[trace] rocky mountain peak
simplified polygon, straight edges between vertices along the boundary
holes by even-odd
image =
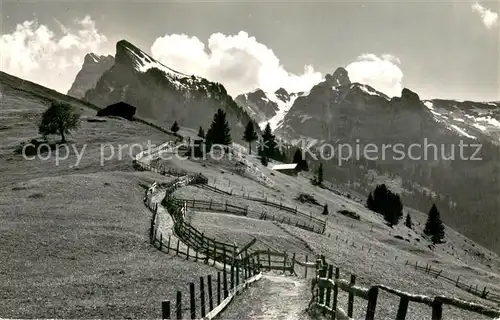
[[[279,89],[274,92],[274,93],[280,100],[284,102],[288,102],[290,99],[290,94],[283,88],[279,88]]]
[[[418,94],[406,88],[405,87],[402,91],[401,96],[402,100],[410,102],[419,102],[420,104],[420,99]]]
[[[327,74],[325,78],[327,84],[333,86],[331,87],[350,86],[351,82],[349,78],[347,70],[344,68],[341,67],[337,68],[333,74]]]
[[[84,65],[87,64],[98,64],[103,62],[113,62],[114,64],[114,57],[111,55],[103,56],[105,55],[98,55],[94,53],[89,53],[85,55],[84,60]]]
[[[74,81],[71,87],[68,92],[68,95],[78,98],[83,98],[88,90],[92,89],[96,86],[97,82],[102,75],[113,66],[115,61],[114,57],[110,55],[106,56],[102,55],[98,55],[94,53],[88,53],[84,58],[82,68],[76,76]]]

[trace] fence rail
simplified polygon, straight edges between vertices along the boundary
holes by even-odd
[[[210,201],[193,199],[176,199],[179,201],[184,201],[187,205],[188,208],[218,212],[223,212],[241,216],[247,216],[263,220],[270,220],[287,224],[306,230],[320,234],[323,234],[324,229],[324,225],[315,225],[314,222],[308,223],[297,220],[293,220],[289,217],[280,219],[274,215],[270,215],[269,213],[252,210],[247,206],[245,207],[236,205],[229,202],[218,202],[211,200]]]
[[[323,234],[325,230],[326,225],[326,221],[318,218],[306,213],[302,212],[296,207],[295,208],[284,205],[281,203],[277,203],[270,201],[266,198],[262,198],[254,197],[249,195],[245,195],[233,194],[232,190],[228,191],[206,184],[204,184],[197,187],[203,188],[220,194],[228,195],[234,198],[238,198],[245,199],[251,201],[258,202],[266,206],[274,207],[275,208],[289,213],[302,218],[305,220],[310,221],[318,227],[318,230],[314,232]]]
[[[500,317],[500,310],[495,309],[475,303],[466,301],[459,299],[442,296],[431,297],[422,295],[417,295],[405,292],[382,285],[375,285],[368,288],[361,287],[356,285],[356,275],[351,275],[350,281],[340,279],[340,272],[339,268],[335,268],[335,274],[333,274],[333,266],[326,263],[324,256],[317,260],[316,278],[312,281],[317,290],[311,301],[310,306],[314,305],[326,312],[330,314],[332,319],[336,319],[337,313],[340,317],[352,319],[353,315],[354,298],[357,297],[367,300],[366,316],[365,320],[371,320],[375,319],[375,314],[379,289],[400,297],[400,301],[395,319],[402,320],[406,318],[409,303],[411,302],[424,304],[432,308],[432,320],[441,320],[443,317],[443,305],[448,305],[466,311],[474,312],[492,318]],[[340,289],[348,293],[348,301],[347,312],[338,306],[338,295]]]
[[[444,274],[443,270],[433,269],[430,264],[423,265],[419,265],[417,261],[415,264],[406,261],[405,266],[409,266],[413,267],[417,270],[428,274],[433,277],[441,279],[463,290],[487,300],[494,302],[500,303],[500,294],[493,292],[485,286],[483,289],[480,289],[477,284],[474,286],[460,281],[460,275],[456,278],[452,278]]]

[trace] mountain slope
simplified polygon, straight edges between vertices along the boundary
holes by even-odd
[[[104,73],[97,83],[95,88],[88,91],[85,96],[86,100],[102,107],[119,101],[123,101],[137,107],[137,115],[164,126],[170,126],[175,120],[182,126],[191,128],[208,127],[215,112],[218,108],[224,109],[233,132],[233,140],[240,141],[245,124],[251,119],[247,113],[235,103],[222,84],[211,82],[203,78],[192,75],[187,75],[163,65],[141,50],[124,40],[117,43],[115,61],[113,67]]]
[[[298,98],[276,131],[277,135],[306,146],[314,141],[317,154],[323,149],[326,178],[349,186],[366,195],[373,190],[375,184],[391,180],[398,193],[402,193],[405,203],[427,213],[433,202],[437,204],[445,222],[482,244],[500,253],[500,236],[497,231],[500,226],[500,218],[497,213],[500,209],[500,153],[498,148],[499,138],[499,109],[497,103],[458,102],[443,100],[421,101],[417,94],[404,88],[400,97],[389,98],[369,86],[351,82],[346,71],[340,68],[322,82],[312,88],[309,95]],[[343,156],[350,159],[339,160],[338,147],[341,143],[349,145],[353,153],[344,150]],[[364,152],[365,148],[372,143],[376,146],[376,151]],[[336,149],[321,147],[322,143],[331,143]],[[394,147],[402,143],[401,153]],[[384,145],[389,145],[389,149],[384,149]],[[330,157],[334,151],[336,157]],[[467,145],[461,149],[460,144]]]
[[[238,95],[235,100],[237,104],[249,113],[251,117],[255,119],[259,124],[262,129],[269,121],[269,123],[272,129],[277,128],[284,118],[287,112],[289,111],[297,97],[304,95],[304,92],[294,93],[288,93],[283,87],[273,92],[265,92],[261,89],[258,89],[252,92]]]
[[[78,72],[72,85],[68,92],[68,95],[78,98],[83,98],[88,90],[94,88],[97,82],[104,72],[108,70],[113,66],[114,62],[114,57],[110,55],[106,56],[101,56],[91,53],[90,53],[85,56],[83,65],[81,70]]]

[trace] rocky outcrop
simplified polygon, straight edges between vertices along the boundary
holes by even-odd
[[[75,97],[80,99],[84,97],[87,91],[94,88],[97,82],[102,75],[113,66],[114,62],[114,57],[110,55],[106,56],[98,55],[90,53],[85,56],[84,61],[82,68],[78,73],[71,87],[68,92],[68,95]]]

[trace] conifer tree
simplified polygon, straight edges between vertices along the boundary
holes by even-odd
[[[412,229],[413,224],[411,218],[410,214],[408,213],[406,217],[405,224],[406,227],[410,229]]]
[[[180,130],[180,128],[177,122],[178,121],[174,121],[173,125],[172,125],[170,130],[175,134]]]
[[[328,215],[329,213],[328,208],[328,204],[325,204],[323,210],[322,214],[324,215]]]
[[[316,185],[321,186],[323,182],[323,166],[321,162],[318,168],[317,167],[316,174],[314,180],[314,182]]]
[[[268,159],[267,156],[263,155],[260,156],[261,162],[261,164],[267,167],[268,163]]]
[[[367,208],[373,211],[375,211],[375,202],[371,192],[370,192],[368,197],[367,200],[367,205],[366,203]]]
[[[387,188],[385,184],[376,186],[374,192],[369,194],[367,201],[367,208],[384,216],[385,219],[389,226],[396,225],[403,216],[403,205],[401,201],[400,196],[392,192]]]
[[[293,158],[293,163],[296,163],[297,165],[297,170],[302,171],[308,171],[308,165],[307,161],[306,161],[302,151],[299,147],[295,152]]]
[[[273,159],[275,155],[276,145],[275,137],[272,133],[269,123],[266,126],[262,135],[262,144],[259,153],[262,156]]]
[[[202,126],[199,127],[198,137],[203,138],[205,138],[205,134],[204,130]]]
[[[432,242],[436,244],[441,242],[444,238],[445,234],[445,229],[443,224],[440,218],[440,213],[434,203],[429,212],[427,221],[424,230],[424,234],[431,237]]]
[[[252,142],[257,140],[258,138],[257,134],[254,128],[254,124],[252,120],[250,120],[247,125],[244,132],[243,138],[249,145],[249,154],[251,154],[252,146]]]
[[[220,107],[214,115],[213,120],[209,129],[206,136],[208,145],[216,144],[227,145],[231,144],[232,141],[230,132],[230,128],[227,120],[226,119],[226,114]]]

